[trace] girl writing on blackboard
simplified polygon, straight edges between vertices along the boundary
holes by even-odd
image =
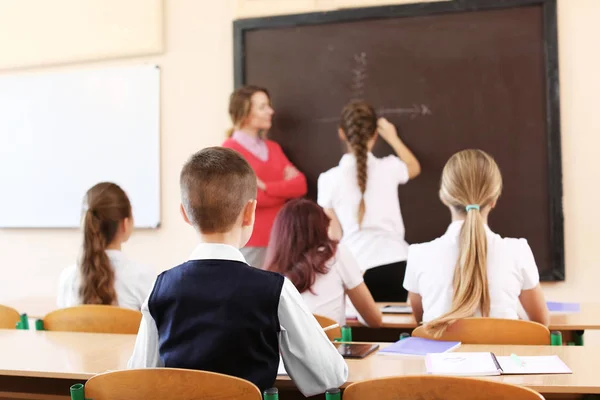
[[[115,183],[103,182],[94,186],[87,191],[84,201],[83,223],[83,242],[81,258],[78,263],[65,269],[60,276],[57,305],[61,308],[85,304],[110,305],[139,310],[152,288],[156,275],[152,269],[138,265],[127,258],[121,251],[121,245],[128,240],[133,230],[133,219],[131,205],[126,193]]]
[[[288,278],[296,287],[311,312],[335,320],[341,326],[345,325],[346,317],[346,294],[367,326],[378,328],[382,323],[382,316],[363,280],[362,272],[351,252],[345,246],[328,237],[329,218],[317,204],[307,199],[296,199],[287,203],[278,214],[273,227],[267,253],[266,269],[280,273]]]
[[[539,274],[531,249],[525,239],[503,238],[492,231],[487,225],[488,215],[495,206],[502,189],[502,178],[498,167],[492,157],[480,150],[464,150],[453,155],[444,167],[439,195],[442,202],[449,208],[452,221],[444,235],[434,241],[410,246],[408,256],[408,262],[404,286],[409,291],[409,298],[417,321],[424,321],[430,334],[440,336],[455,320],[475,316],[516,319],[520,302],[531,320],[548,325],[549,315],[539,281]]]
[[[420,174],[420,164],[414,155],[399,138],[395,126],[383,118],[377,119],[374,109],[363,101],[354,101],[343,108],[338,132],[341,139],[347,146],[348,153],[344,155],[337,166],[320,175],[318,182],[318,202],[332,221],[330,231],[332,238],[341,240],[355,256],[364,274],[364,280],[376,301],[406,301],[407,294],[402,287],[405,271],[408,246],[404,238],[405,231],[398,196],[398,185],[406,183]],[[371,151],[379,135],[392,147],[396,154],[382,158],[375,157]]]
[[[266,251],[273,222],[278,212],[288,200],[304,196],[308,190],[305,176],[288,160],[280,146],[276,142],[266,139],[266,135],[272,124],[272,117],[274,113],[268,91],[264,88],[250,85],[239,88],[230,95],[229,112],[233,127],[228,132],[229,137],[222,146],[235,150],[243,156],[252,167],[257,177],[258,188],[256,213],[253,233],[246,246],[240,250],[249,264],[255,267],[263,268],[265,259]]]

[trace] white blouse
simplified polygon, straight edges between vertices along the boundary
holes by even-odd
[[[410,246],[404,283],[405,289],[422,297],[423,322],[431,321],[450,311],[453,291],[452,286],[453,276],[459,253],[459,235],[464,221],[454,221],[443,236],[430,242]],[[519,298],[521,291],[535,288],[539,282],[539,273],[531,249],[525,239],[504,238],[492,232],[486,224],[487,250],[487,266],[488,284],[491,304],[490,317],[513,319],[518,319],[520,304]],[[479,311],[474,315],[481,316]]]
[[[346,296],[345,292],[355,288],[363,282],[363,278],[362,273],[353,255],[344,245],[340,243],[334,256],[328,262],[329,270],[327,274],[318,274],[311,289],[300,294],[312,313],[330,318],[338,322],[339,326],[344,326],[346,318]]]
[[[140,310],[143,303],[150,293],[157,275],[155,270],[149,267],[139,265],[131,261],[121,251],[115,250],[105,250],[115,273],[115,289],[119,307]],[[63,270],[60,276],[57,303],[58,308],[70,307],[82,304],[79,292],[81,284],[81,277],[78,265],[72,265]]]
[[[346,245],[355,256],[363,272],[371,268],[406,260],[408,245],[405,241],[405,230],[398,195],[398,185],[407,183],[409,179],[408,167],[401,159],[393,155],[382,158],[378,158],[368,152],[367,167],[367,183],[364,195],[366,209],[361,228],[359,227],[357,215],[361,196],[356,174],[356,157],[349,153],[341,158],[339,165],[321,174],[318,180],[318,203],[321,207],[333,209],[338,217],[343,230],[342,243]]]

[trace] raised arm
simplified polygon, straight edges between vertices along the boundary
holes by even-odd
[[[421,167],[419,162],[415,156],[402,141],[399,137],[396,129],[394,125],[384,118],[379,118],[378,123],[378,133],[393,149],[399,158],[407,165],[409,178],[412,179],[419,175],[421,171]]]

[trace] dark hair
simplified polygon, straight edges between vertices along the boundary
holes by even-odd
[[[276,271],[286,276],[296,287],[300,293],[311,290],[317,274],[327,274],[329,270],[326,264],[336,253],[338,243],[330,239],[328,235],[329,218],[317,204],[307,199],[296,199],[290,201],[279,211],[272,228],[265,264],[267,270]]]
[[[245,159],[233,150],[221,147],[210,147],[199,151],[191,156],[183,167],[180,176],[180,181],[182,204],[191,223],[203,233],[224,233],[231,229],[248,201],[256,199],[257,191],[257,180],[254,171]]]
[[[230,128],[227,132],[227,136],[230,138],[236,128],[249,116],[251,109],[251,99],[254,94],[261,92],[266,94],[270,102],[270,96],[268,90],[262,87],[251,85],[247,85],[237,89],[230,95],[229,106],[229,114],[234,128]]]
[[[340,127],[343,131],[347,141],[356,159],[358,185],[361,193],[361,198],[357,214],[359,225],[361,227],[366,209],[364,198],[367,182],[367,170],[368,142],[375,136],[377,129],[377,117],[375,111],[370,105],[363,101],[353,101],[344,107],[342,111],[341,118]]]
[[[85,195],[84,204],[83,231],[84,235],[82,256],[80,266],[82,281],[79,294],[84,304],[90,304],[113,305],[117,303],[117,297],[114,285],[115,276],[113,268],[105,251],[107,247],[114,239],[118,231],[120,223],[127,218],[131,218],[131,204],[126,194],[118,185],[108,182],[101,182],[89,189]]]

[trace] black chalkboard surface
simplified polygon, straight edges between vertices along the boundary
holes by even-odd
[[[443,234],[451,218],[437,197],[442,166],[454,152],[467,148],[480,148],[493,155],[501,168],[504,180],[504,192],[490,218],[491,229],[504,236],[527,238],[532,248],[543,280],[564,280],[564,252],[557,46],[556,5],[555,0],[456,0],[443,2],[342,10],[338,11],[240,20],[234,22],[235,86],[249,83],[268,87],[276,113],[270,137],[281,144],[288,157],[306,174],[309,182],[309,197],[316,198],[316,181],[320,173],[336,165],[344,152],[336,133],[341,109],[350,99],[363,98],[398,127],[401,137],[416,154],[422,165],[422,175],[399,189],[408,243],[430,241]],[[380,140],[373,152],[378,156],[388,155],[392,150]]]

